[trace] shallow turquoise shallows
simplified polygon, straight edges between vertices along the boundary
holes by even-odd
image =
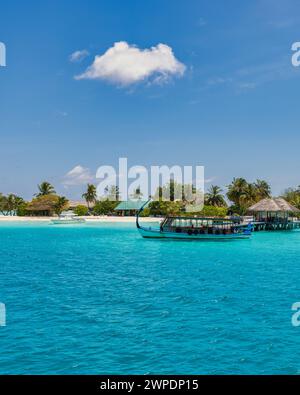
[[[113,224],[65,226],[42,224],[0,224],[0,302],[5,303],[7,312],[7,326],[0,328],[0,373],[33,374],[102,374],[198,373],[217,374],[298,374],[300,370],[300,328],[291,325],[292,304],[300,300],[300,232],[256,233],[251,240],[223,242],[198,242],[147,240],[141,238],[133,225]]]

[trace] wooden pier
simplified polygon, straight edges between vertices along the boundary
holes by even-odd
[[[299,214],[300,210],[292,205],[288,202],[282,198],[266,198],[255,204],[248,209],[249,214],[253,215],[254,219],[253,225],[254,231],[278,231],[300,229],[300,220],[297,219],[297,214]]]
[[[254,231],[278,231],[289,230],[300,229],[300,221],[293,221],[283,222],[277,221],[279,222],[253,222],[253,225]]]

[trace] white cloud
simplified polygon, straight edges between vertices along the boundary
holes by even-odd
[[[82,60],[88,56],[89,56],[89,52],[88,51],[84,49],[85,50],[78,50],[74,52],[69,56],[69,60],[74,63],[82,61]]]
[[[65,175],[63,181],[63,185],[67,186],[82,185],[93,181],[94,177],[91,175],[90,170],[79,165],[77,165]]]
[[[92,65],[88,67],[84,73],[75,77],[75,79],[93,79],[106,80],[119,85],[129,85],[146,80],[152,76],[155,82],[160,82],[168,80],[172,76],[181,76],[185,73],[186,66],[177,60],[174,55],[172,48],[165,44],[159,44],[149,49],[141,49],[124,41],[122,42],[117,42],[102,55],[96,56]]]

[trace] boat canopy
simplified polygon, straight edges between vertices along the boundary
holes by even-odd
[[[232,226],[236,226],[236,223],[231,219],[220,218],[202,217],[168,217],[162,222],[161,227],[164,229],[169,228],[189,228],[200,229],[206,227],[216,227],[224,229]]]

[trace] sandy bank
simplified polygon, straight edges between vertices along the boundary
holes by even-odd
[[[79,217],[86,219],[87,222],[98,222],[119,223],[135,223],[136,218],[132,216],[131,217],[107,216],[89,216],[87,217]],[[49,222],[56,217],[28,217],[8,216],[0,216],[0,222]],[[140,222],[160,222],[162,218],[145,217],[140,218]]]

